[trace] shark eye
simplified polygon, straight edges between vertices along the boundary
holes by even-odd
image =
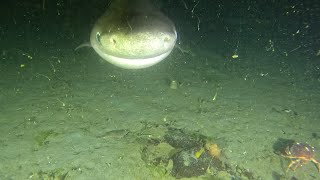
[[[114,38],[110,38],[110,42],[115,45],[117,43],[115,39]]]
[[[170,42],[170,37],[169,36],[165,36],[163,40],[164,40],[165,44],[166,43]]]
[[[101,36],[100,32],[97,32],[96,35],[96,39],[99,43],[100,42]]]

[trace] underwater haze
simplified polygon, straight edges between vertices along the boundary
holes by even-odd
[[[112,179],[178,179],[251,180],[320,179],[320,2],[308,0],[263,0],[259,1],[243,0],[153,0],[149,2],[174,24],[177,37],[175,47],[164,60],[147,68],[139,69],[122,69],[101,58],[90,45],[90,33],[95,23],[114,1],[106,0],[6,0],[1,3],[0,12],[0,174],[0,180],[41,179],[70,180],[93,179],[97,180]],[[132,14],[127,14],[121,22],[128,25],[126,33],[136,30],[129,22]]]

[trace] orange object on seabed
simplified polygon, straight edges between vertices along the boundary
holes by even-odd
[[[207,148],[208,152],[212,157],[219,158],[221,154],[221,150],[218,146],[217,144],[213,143],[207,143],[206,146],[206,150]]]

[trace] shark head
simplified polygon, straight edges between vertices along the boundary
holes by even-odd
[[[119,0],[113,2],[106,12],[96,22],[91,32],[90,38],[90,42],[95,51],[105,60],[119,67],[127,69],[137,69],[146,68],[158,63],[167,57],[171,52],[176,42],[177,37],[177,33],[174,25],[169,18],[164,15],[158,10],[147,0]]]

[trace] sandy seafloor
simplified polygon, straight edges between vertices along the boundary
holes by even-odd
[[[237,59],[231,58],[232,52],[222,53],[216,45],[211,48],[208,44],[200,46],[190,46],[189,50],[194,54],[183,53],[176,48],[166,60],[152,67],[141,70],[124,70],[105,62],[90,48],[80,49],[77,53],[73,50],[77,42],[60,42],[48,48],[34,43],[35,47],[23,48],[23,42],[19,41],[20,47],[15,49],[13,45],[4,48],[1,56],[0,77],[0,179],[90,179],[174,179],[170,174],[170,168],[153,167],[144,162],[141,154],[146,141],[150,138],[163,135],[166,127],[176,128],[206,136],[214,140],[222,150],[222,158],[230,166],[229,171],[234,173],[208,171],[204,175],[190,179],[272,179],[320,179],[320,175],[313,163],[308,163],[294,171],[285,172],[290,160],[275,153],[275,146],[280,139],[294,140],[298,142],[306,142],[316,147],[315,157],[320,160],[320,114],[319,110],[320,98],[319,59],[316,55],[298,50],[286,55],[276,48],[274,52],[266,51],[263,44],[267,44],[267,39],[259,44],[244,42],[240,44]],[[170,89],[169,84],[173,79],[179,83],[178,90]]]

